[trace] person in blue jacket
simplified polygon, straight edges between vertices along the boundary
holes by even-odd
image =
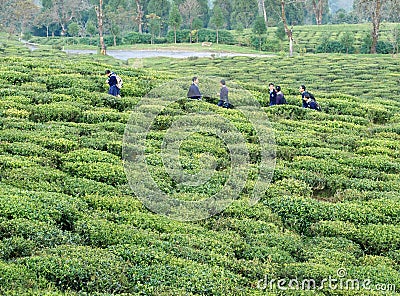
[[[276,104],[276,99],[277,93],[275,89],[275,87],[273,83],[270,83],[269,85],[269,89],[270,99],[269,106],[277,105]]]
[[[307,102],[309,98],[313,99],[314,98],[307,90],[306,92],[306,87],[305,85],[301,85],[299,89],[300,92],[302,96],[302,107],[305,108],[309,108],[309,106],[308,102]]]
[[[106,82],[109,84],[109,89],[108,94],[119,97],[120,95],[120,90],[117,86],[117,78],[115,73],[107,69],[105,72],[108,78]]]

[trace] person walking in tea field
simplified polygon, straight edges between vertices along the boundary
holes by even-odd
[[[193,77],[192,79],[192,83],[190,87],[189,88],[187,95],[188,98],[200,100],[202,97],[202,95],[200,91],[198,86],[199,82],[199,81],[198,77]]]
[[[118,97],[120,97],[120,89],[117,85],[122,82],[118,82],[117,75],[113,72],[111,70],[107,69],[106,71],[105,69],[105,74],[106,74],[108,78],[106,81],[109,85],[109,89],[108,94]]]
[[[305,101],[306,107],[304,108],[308,108],[319,111],[322,111],[320,106],[319,105],[316,101],[314,97],[311,97],[310,93],[306,93],[305,96]]]
[[[225,108],[231,108],[233,107],[231,103],[229,101],[228,96],[229,90],[224,79],[223,78],[220,82],[220,90],[219,94],[220,98],[217,104],[219,106]]]
[[[276,97],[277,93],[275,89],[275,87],[273,83],[270,83],[269,85],[269,89],[270,99],[269,106],[277,105],[276,104]]]
[[[286,100],[283,93],[282,94],[281,88],[280,86],[276,86],[275,90],[276,90],[277,94],[276,92],[276,105],[286,104]]]
[[[321,107],[320,106],[317,102],[315,98],[310,92],[306,91],[306,87],[303,85],[301,85],[299,89],[299,90],[302,95],[302,104],[303,108],[308,108],[313,109],[318,111],[322,111]]]
[[[300,92],[302,96],[302,107],[305,108],[309,108],[309,104],[307,102],[308,99],[311,99],[315,101],[315,99],[313,95],[307,91],[306,92],[306,87],[305,85],[301,85],[299,89]],[[305,97],[308,96],[308,98]]]

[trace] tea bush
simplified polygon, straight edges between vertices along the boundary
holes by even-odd
[[[64,101],[62,102],[58,102],[54,103],[37,105],[32,108],[30,115],[31,120],[36,122],[59,121],[78,121],[82,113],[81,108],[73,103],[68,104]]]
[[[36,290],[45,289],[49,283],[43,278],[38,279],[34,273],[24,266],[16,263],[10,263],[0,262],[0,269],[2,276],[0,279],[0,292],[5,295],[16,295],[21,294],[31,289]]]
[[[118,165],[101,162],[95,162],[91,163],[85,162],[64,162],[62,166],[63,171],[68,172],[71,176],[83,177],[92,180],[112,185],[124,184],[127,182],[125,174],[123,168],[121,164]]]
[[[399,230],[397,225],[383,224],[375,224],[363,225],[358,227],[352,223],[340,221],[322,221],[317,223],[313,227],[313,229],[316,233],[328,236],[341,236],[352,240],[361,246],[363,250],[369,254],[378,254],[395,250],[399,247]],[[377,237],[376,233],[380,233]]]
[[[75,221],[81,216],[81,212],[86,211],[86,204],[80,200],[67,195],[52,193],[45,193],[30,191],[26,191],[12,187],[2,185],[3,189],[0,194],[0,200],[2,200],[3,208],[0,213],[0,216],[8,219],[25,218],[31,220],[36,220],[58,225],[63,229],[72,230]]]
[[[38,255],[22,259],[18,262],[33,272],[41,274],[49,281],[53,282],[62,291],[74,290],[80,292],[96,292],[115,293],[126,292],[129,283],[126,272],[127,266],[121,259],[106,250],[95,248],[79,246],[63,245],[55,248],[51,248]]]

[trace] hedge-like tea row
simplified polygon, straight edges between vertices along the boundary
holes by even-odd
[[[297,230],[301,232],[308,232],[310,227],[314,222],[321,221],[331,220],[348,221],[359,225],[374,224],[398,224],[399,210],[398,206],[399,202],[398,198],[390,200],[386,199],[375,199],[365,202],[346,202],[333,204],[329,203],[322,203],[308,197],[280,197],[272,197],[264,202],[274,210],[281,217],[283,222],[289,224]]]

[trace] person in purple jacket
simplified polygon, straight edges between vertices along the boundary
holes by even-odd
[[[229,92],[228,88],[224,79],[223,78],[220,82],[220,90],[219,94],[220,98],[217,104],[218,106],[228,108],[229,104],[228,94]]]
[[[276,86],[276,89],[275,87],[277,93],[276,94],[276,105],[286,104],[286,100],[283,93],[282,94],[281,87],[279,86],[280,85]]]

